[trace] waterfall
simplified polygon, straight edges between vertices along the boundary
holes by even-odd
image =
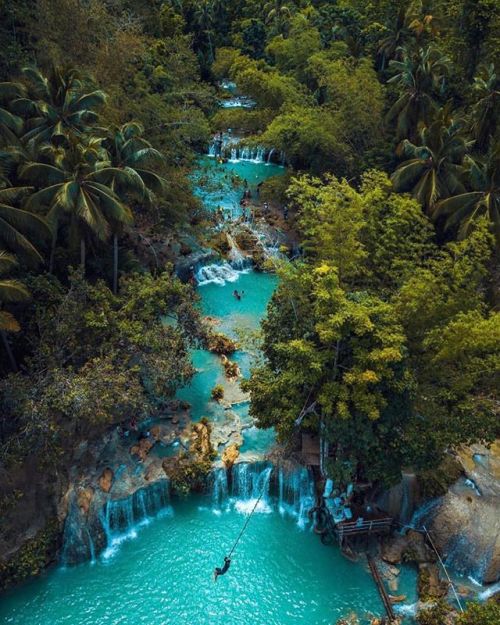
[[[216,155],[217,147],[215,142],[213,142],[209,145],[208,152],[208,156],[213,157],[217,156]]]
[[[399,520],[402,524],[406,525],[411,521],[419,496],[418,482],[414,473],[403,473],[401,481],[380,496],[377,502],[379,506],[391,515]]]
[[[199,268],[195,275],[198,285],[201,286],[208,284],[216,284],[223,286],[228,282],[234,282],[239,279],[239,274],[246,271],[243,269],[236,269],[230,264],[224,261],[223,263],[206,265]]]
[[[424,504],[415,510],[408,524],[411,528],[420,529],[424,524],[428,523],[428,521],[432,516],[434,511],[441,502],[443,498],[439,497],[428,500],[425,504]]]
[[[69,497],[69,501],[68,512],[65,521],[63,533],[61,557],[61,561],[63,565],[70,565],[89,560],[95,560],[95,548],[93,539],[89,530],[87,517],[78,504],[76,492],[72,491]]]
[[[220,468],[212,471],[209,478],[211,485],[212,501],[213,505],[216,509],[220,509],[223,503],[226,503],[228,499],[228,480],[226,468]]]
[[[273,469],[272,465],[265,463],[241,463],[233,466],[232,471],[232,484],[231,493],[232,497],[236,499],[235,506],[236,510],[240,512],[247,513],[251,512],[260,497],[260,500],[255,511],[262,512],[271,512],[269,500],[270,479]]]
[[[486,601],[492,597],[500,593],[500,582],[498,582],[490,586],[478,594],[478,599],[481,601]]]
[[[242,253],[231,234],[226,233],[227,240],[230,247],[229,258],[231,267],[237,271],[242,272],[250,267],[251,263]]]
[[[275,150],[273,147],[269,152],[267,158],[266,163],[268,166],[271,162],[271,159],[273,154]]]
[[[254,155],[252,160],[257,163],[263,163],[264,161],[264,156],[265,152],[264,148],[260,147],[259,147],[255,150]]]
[[[104,558],[114,554],[118,545],[125,540],[136,536],[138,527],[148,523],[152,517],[162,513],[171,513],[169,502],[169,480],[160,480],[150,486],[138,490],[127,498],[114,500],[109,499],[100,512],[100,520],[106,539],[106,549],[104,553]]]
[[[286,472],[281,466],[278,471],[279,491],[279,510],[282,515],[290,515],[297,519],[298,525],[303,528],[308,522],[309,518],[308,513],[314,506],[315,500],[314,481],[311,472],[304,467]]]
[[[157,482],[148,487],[140,488],[127,498],[114,500],[110,498],[103,507],[102,517],[103,527],[107,536],[111,537],[117,533],[125,532],[133,529],[136,524],[148,520],[148,518],[166,508],[169,504],[169,485],[168,480],[164,479]]]
[[[233,162],[238,162],[238,153],[237,148],[231,148],[230,157],[230,161]]]
[[[289,516],[295,519],[300,528],[304,528],[308,523],[308,511],[314,507],[314,481],[309,470],[304,467],[300,467],[287,471],[281,467],[277,468],[266,462],[259,462],[253,463],[243,462],[234,465],[229,472],[222,468],[212,471],[209,478],[209,484],[213,511],[219,514],[222,509],[233,507],[238,511],[246,514],[250,512],[260,497],[256,512],[270,513],[274,508],[283,516]]]

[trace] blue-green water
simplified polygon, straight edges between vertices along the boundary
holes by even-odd
[[[365,624],[370,614],[381,615],[383,610],[377,591],[365,565],[346,560],[336,547],[325,547],[309,527],[301,528],[294,517],[280,515],[276,501],[270,500],[252,519],[236,552],[229,572],[215,584],[211,575],[239,533],[252,500],[229,500],[221,508],[208,496],[176,501],[159,515],[131,529],[93,562],[66,569],[54,568],[42,576],[3,596],[0,602],[0,624],[23,625],[282,625],[334,625],[341,616],[355,611]],[[238,275],[238,281],[200,286],[203,314],[217,317],[219,330],[237,338],[256,330],[276,283],[275,276],[249,272]],[[215,419],[221,416],[222,408],[210,399],[210,389],[224,378],[218,357],[203,350],[193,352],[194,364],[198,371],[190,386],[180,391],[178,396],[191,402],[194,419],[205,415]],[[273,432],[249,428],[245,433],[242,451],[266,451],[274,440]],[[415,602],[415,573],[409,567],[401,571],[398,593],[406,594],[408,603]],[[271,174],[273,166],[240,163],[239,171],[250,181],[255,182]],[[241,350],[234,355],[244,374],[248,374],[251,358],[247,351]],[[243,420],[248,419],[248,403],[234,407]],[[240,301],[231,295],[235,288],[245,293]],[[219,173],[233,165],[219,166],[212,162]]]
[[[191,498],[174,504],[175,513],[155,520],[138,530],[137,537],[124,542],[107,558],[68,569],[57,569],[3,597],[0,606],[0,622],[15,625],[202,625],[320,625],[334,625],[342,615],[355,610],[359,616],[382,613],[382,607],[373,583],[364,566],[346,560],[337,549],[324,547],[314,533],[299,529],[293,519],[283,517],[277,512],[255,514],[236,553],[229,572],[214,584],[211,571],[217,565],[241,528],[243,516],[233,509],[225,512],[214,511],[208,498]],[[414,574],[404,569],[400,588],[409,592],[414,585]]]

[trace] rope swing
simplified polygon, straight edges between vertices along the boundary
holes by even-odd
[[[214,570],[214,581],[217,581],[218,576],[224,575],[228,570],[231,562],[231,558],[250,521],[252,516],[256,510],[266,491],[266,487],[265,485],[257,498],[251,510],[247,516],[241,529],[227,556],[224,557],[224,565],[221,567],[216,567]],[[306,410],[306,406],[309,400],[312,390],[310,390],[303,407],[294,423],[295,428],[299,426],[306,415],[314,410],[317,402],[313,402]],[[289,438],[293,435],[293,429],[292,431]]]

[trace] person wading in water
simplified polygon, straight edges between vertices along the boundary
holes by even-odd
[[[216,582],[218,577],[219,576],[224,575],[228,570],[230,566],[231,562],[230,558],[226,556],[225,558],[224,556],[224,564],[222,568],[217,566],[214,570],[214,582]]]

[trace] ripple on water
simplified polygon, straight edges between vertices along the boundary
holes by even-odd
[[[212,577],[213,568],[221,563],[242,527],[246,508],[221,510],[218,515],[214,514],[209,501],[205,498],[192,499],[175,504],[175,516],[156,520],[141,528],[135,539],[123,542],[112,558],[63,570],[56,570],[3,597],[0,609],[0,622],[15,625],[113,625],[117,624],[178,625],[291,625],[330,625],[347,612],[354,610],[360,614],[382,612],[377,591],[364,567],[344,559],[335,548],[325,548],[313,533],[301,531],[293,520],[266,509],[254,516],[235,552],[230,571],[215,584]]]

